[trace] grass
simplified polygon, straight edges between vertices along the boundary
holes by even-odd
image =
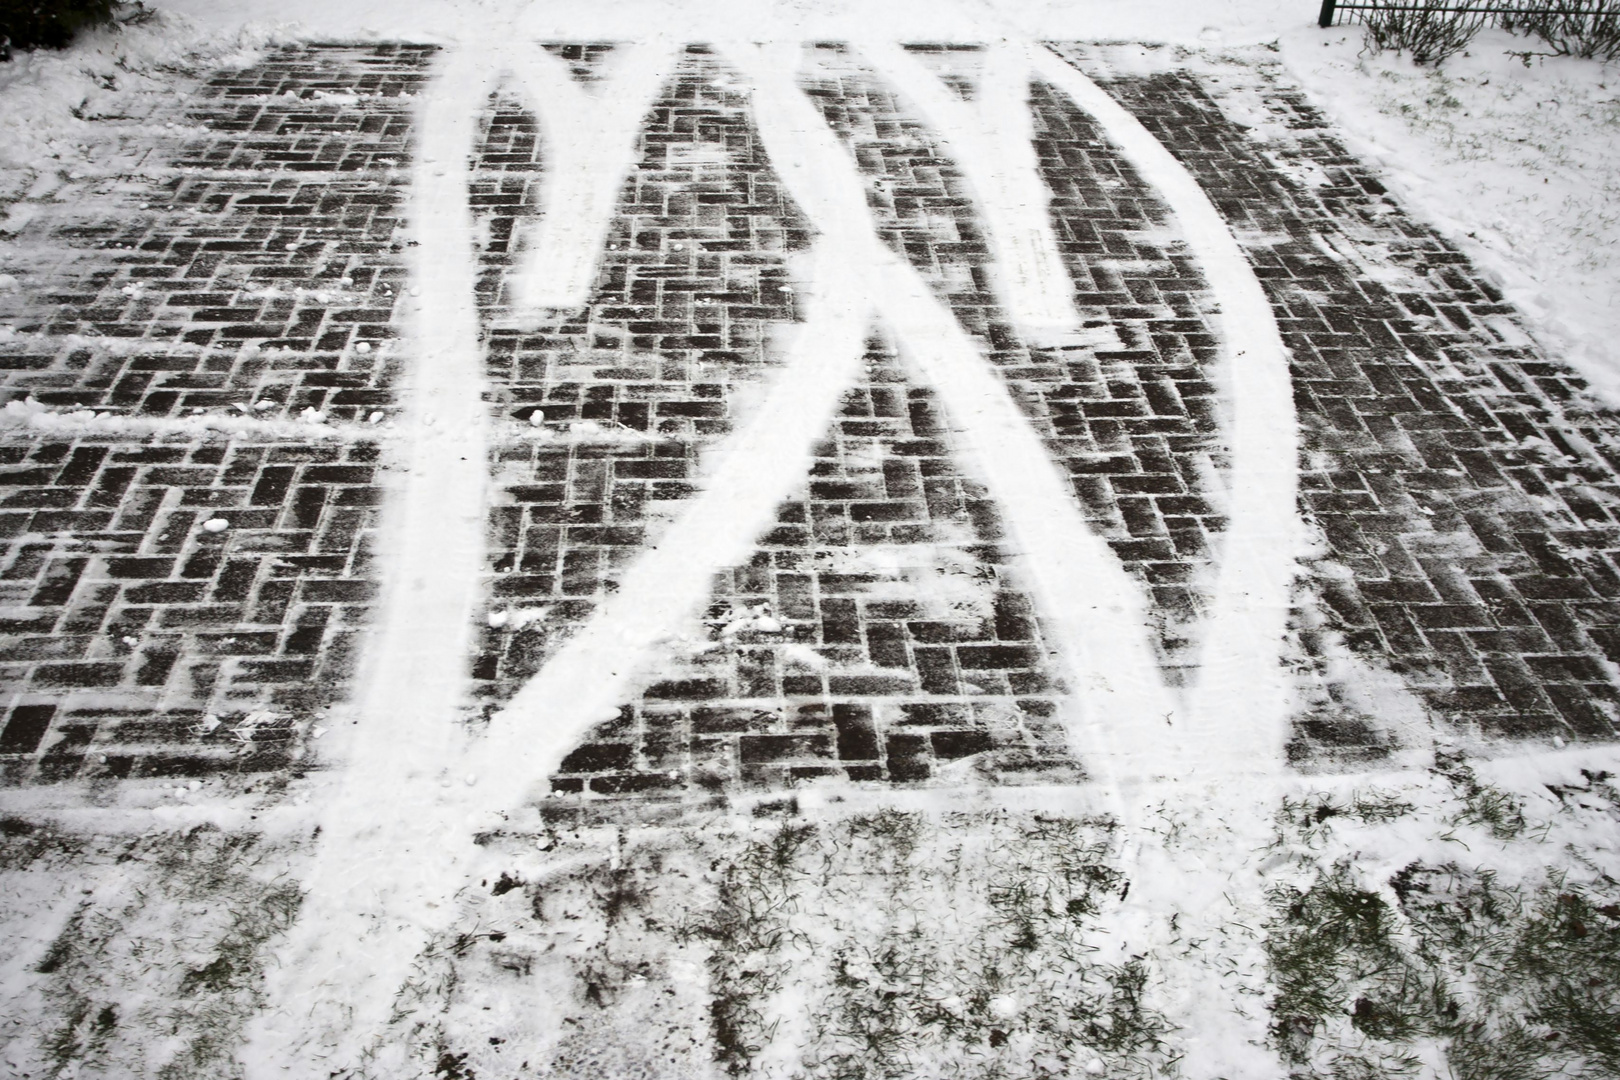
[[[548,854],[578,867],[551,879],[540,874],[490,871],[490,885],[468,903],[465,925],[507,933],[499,949],[526,949],[536,959],[523,984],[557,1005],[562,1030],[525,1032],[489,1020],[515,988],[486,939],[453,961],[462,974],[441,1030],[456,1033],[444,1046],[423,1037],[417,1057],[425,1074],[447,1053],[458,1068],[484,1077],[526,1059],[535,1075],[654,1077],[736,1076],[804,1080],[883,1080],[926,1076],[940,1080],[1021,1080],[1102,1074],[1119,1078],[1170,1074],[1169,1023],[1150,1006],[1153,970],[1143,957],[1105,964],[1094,959],[1101,925],[1118,912],[1127,883],[1114,859],[1114,827],[1107,821],[1026,812],[924,813],[894,808],[803,816],[789,799],[760,816],[721,813],[696,821],[548,841]],[[606,846],[617,854],[586,868],[577,858]]]
[[[762,1006],[784,983],[790,967],[782,949],[791,930],[789,918],[807,873],[801,863],[817,832],[813,826],[785,822],[765,839],[748,843],[737,858],[723,864],[715,903],[686,922],[682,934],[701,937],[713,945],[707,965],[712,987],[709,1011],[716,1058],[734,1075],[747,1073],[750,1061],[770,1042],[775,1027]]]
[[[830,1080],[873,1080],[924,1075],[948,1077],[1039,1077],[1065,1075],[1101,1061],[1113,1075],[1144,1075],[1161,1056],[1165,1024],[1142,1003],[1147,971],[1139,961],[1117,966],[1094,964],[1086,938],[1095,917],[1122,890],[1123,878],[1108,862],[1112,831],[1102,824],[1061,817],[962,816],[938,819],[891,809],[845,819],[810,834],[788,824],[779,835],[792,838],[791,874],[776,860],[749,854],[734,865],[753,890],[769,891],[768,934],[753,932],[749,942],[795,962],[776,969],[777,988],[791,970],[790,996],[802,1004],[809,1035],[791,1075]],[[744,997],[765,1013],[752,981],[716,980],[717,997]],[[755,970],[740,952],[727,969]]]
[[[1366,792],[1356,791],[1345,802],[1328,793],[1315,793],[1297,798],[1284,796],[1278,815],[1279,823],[1291,829],[1313,846],[1331,834],[1333,821],[1346,818],[1366,823],[1389,822],[1411,814],[1416,808],[1412,803],[1390,793],[1376,791]]]
[[[1028,811],[927,812],[828,806],[811,820],[788,798],[746,814],[718,811],[678,823],[486,836],[487,876],[461,892],[459,922],[422,955],[370,1063],[355,1076],[700,1078],[725,1076],[793,1080],[1044,1080],[1076,1076],[1176,1077],[1186,1034],[1155,1008],[1175,964],[1195,961],[1185,947],[1100,961],[1104,932],[1136,902],[1111,821]],[[1581,837],[1620,818],[1620,788],[1606,772],[1562,775],[1544,791],[1495,787],[1485,766],[1443,753],[1431,769],[1378,788],[1307,792],[1279,803],[1276,846],[1256,860],[1273,884],[1254,932],[1270,977],[1270,1039],[1282,1074],[1297,1080],[1364,1080],[1441,1075],[1453,1080],[1526,1080],[1620,1076],[1620,884]],[[266,944],[297,914],[298,892],[275,873],[284,855],[254,837],[203,829],[131,839],[97,838],[12,822],[0,829],[0,882],[26,899],[3,930],[17,931],[29,910],[53,912],[58,925],[32,948],[35,995],[15,995],[3,1020],[32,1034],[32,1076],[233,1077],[237,1032],[257,1005]],[[27,897],[27,889],[78,869],[89,892]],[[1166,811],[1164,827],[1191,845],[1196,825]]]
[[[1296,1078],[1366,1078],[1416,1075],[1440,1060],[1453,1080],[1539,1080],[1544,1077],[1620,1076],[1620,881],[1595,869],[1577,882],[1568,870],[1533,869],[1555,861],[1553,852],[1539,850],[1545,830],[1529,818],[1523,800],[1483,782],[1460,755],[1439,755],[1434,774],[1450,788],[1447,805],[1432,809],[1436,825],[1486,835],[1498,845],[1493,854],[1511,874],[1460,860],[1414,860],[1385,880],[1368,877],[1364,862],[1345,854],[1316,867],[1309,882],[1273,888],[1265,947],[1273,982],[1271,1039]],[[1325,846],[1324,827],[1347,808],[1340,803],[1307,801],[1286,806],[1278,825],[1306,850]],[[1588,773],[1586,786],[1553,790],[1560,800],[1620,807],[1606,775]],[[1394,811],[1394,800],[1377,794],[1349,801],[1374,807],[1369,824]],[[1462,853],[1470,849],[1460,838],[1446,834]]]
[[[1527,827],[1521,802],[1510,794],[1480,782],[1460,754],[1442,753],[1437,755],[1435,771],[1449,781],[1462,805],[1452,818],[1452,824],[1471,824],[1483,827],[1497,840],[1511,840],[1523,834]]]
[[[1109,820],[1008,810],[961,812],[845,808],[832,801],[808,818],[791,798],[758,807],[759,814],[717,811],[684,822],[491,840],[488,880],[464,910],[464,956],[445,950],[458,975],[417,1058],[425,1075],[440,1061],[482,1077],[526,1060],[536,1076],[741,1077],[781,1080],[1043,1080],[1065,1076],[1175,1077],[1192,1035],[1159,1009],[1174,997],[1178,964],[1213,963],[1236,994],[1265,990],[1278,1075],[1298,1080],[1352,1080],[1444,1076],[1451,1080],[1532,1080],[1620,1075],[1620,887],[1587,837],[1620,816],[1620,789],[1600,771],[1547,787],[1504,790],[1480,763],[1441,753],[1430,771],[1391,777],[1386,786],[1300,792],[1276,805],[1277,844],[1252,855],[1269,893],[1233,916],[1242,934],[1178,941],[1101,960],[1106,931],[1129,928],[1138,896],[1118,858],[1118,831]],[[531,1027],[493,1018],[512,997],[540,996],[558,1010]],[[1191,847],[1204,819],[1165,811],[1163,829]]]
[[[39,1076],[213,1078],[238,1075],[234,1055],[242,1023],[261,1005],[260,984],[266,944],[293,922],[302,898],[297,886],[279,874],[285,854],[252,835],[225,833],[210,827],[130,838],[85,836],[12,821],[0,841],[0,873],[13,902],[4,913],[9,920],[41,918],[51,909],[71,911],[32,967],[34,993],[11,993],[3,1009],[8,1028],[33,1032],[25,1052]],[[52,899],[34,892],[45,879],[76,881],[80,888]]]

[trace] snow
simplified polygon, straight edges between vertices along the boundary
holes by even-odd
[[[1205,769],[1228,777],[1251,768],[1264,774],[1278,767],[1291,701],[1277,668],[1294,582],[1307,539],[1296,509],[1298,448],[1288,358],[1268,299],[1228,228],[1191,175],[1127,112],[1071,66],[1049,54],[1039,55],[1036,71],[1087,110],[1165,200],[1216,297],[1224,357],[1220,372],[1230,413],[1227,437],[1231,464],[1226,480],[1230,522],[1224,536],[1209,625],[1202,630],[1200,675],[1183,712],[1192,714],[1178,735],[1172,776]],[[1126,775],[1143,776],[1140,766]]]
[[[17,231],[32,213],[28,200],[51,199],[64,202],[83,197],[97,184],[140,171],[153,134],[175,134],[149,121],[153,112],[170,104],[177,89],[175,70],[194,71],[247,64],[275,33],[258,23],[228,28],[188,18],[167,7],[161,21],[85,34],[69,51],[18,52],[12,62],[0,65],[0,203],[9,213],[0,223],[0,234]]]
[[[1098,336],[1081,334],[1069,279],[1046,219],[1050,198],[1039,175],[1033,143],[1033,118],[1024,105],[1024,78],[1031,64],[1031,47],[1001,42],[986,50],[982,63],[981,92],[973,103],[960,100],[916,56],[892,41],[862,41],[858,49],[909,102],[969,177],[986,215],[999,289],[1008,310],[1028,340],[1040,345],[1074,344]],[[1111,329],[1096,344],[1103,348],[1113,336]]]
[[[402,985],[417,954],[444,921],[435,915],[447,881],[456,880],[465,842],[466,809],[459,798],[434,782],[457,757],[458,729],[447,721],[464,703],[463,673],[482,570],[487,411],[482,405],[472,217],[464,162],[475,133],[479,106],[492,87],[492,71],[468,51],[451,58],[420,110],[420,138],[410,205],[414,282],[406,317],[420,356],[408,379],[404,409],[408,472],[391,502],[382,555],[390,563],[377,627],[360,678],[356,722],[324,746],[341,769],[323,812],[323,839],[306,887],[304,910],[268,983],[270,1006],[254,1019],[244,1056],[252,1076],[278,1076],[291,1061],[306,1075],[326,1059],[357,1062],[386,1021],[392,997],[375,989]]]
[[[236,412],[204,410],[173,417],[134,416],[107,410],[77,409],[47,406],[31,398],[9,401],[0,412],[0,432],[30,431],[62,437],[96,438],[141,437],[192,439],[219,435],[247,439],[309,439],[343,441],[361,438],[376,439],[378,431],[361,429],[357,424],[330,424],[322,414],[306,408],[292,421],[263,416],[280,403],[263,400],[251,408],[262,415],[253,416],[247,407],[238,403]]]
[[[667,40],[641,44],[611,53],[599,81],[583,87],[567,72],[566,61],[516,40],[494,53],[515,76],[524,92],[523,100],[537,115],[558,179],[542,188],[539,223],[532,236],[518,238],[527,258],[512,284],[514,310],[520,317],[538,308],[573,308],[586,304],[625,177],[633,164],[642,117],[677,60],[676,44]]]

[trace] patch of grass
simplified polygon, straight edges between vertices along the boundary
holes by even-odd
[[[1120,965],[1096,964],[1086,938],[1099,912],[1124,890],[1124,877],[1108,863],[1112,835],[1106,825],[1059,817],[963,816],[936,821],[919,814],[890,810],[850,818],[817,835],[797,857],[816,872],[793,883],[793,990],[808,997],[809,1034],[796,1074],[819,1080],[874,1080],[925,1075],[950,1078],[1057,1077],[1105,1067],[1112,1076],[1147,1075],[1165,1062],[1163,1038],[1170,1026],[1144,1004],[1148,970],[1139,960]]]
[[[1582,769],[1581,774],[1585,782],[1581,785],[1548,784],[1545,788],[1555,796],[1566,811],[1579,807],[1603,807],[1612,811],[1620,811],[1620,787],[1615,786],[1613,775],[1607,772]]]
[[[1614,901],[1620,884],[1608,879],[1579,888],[1556,876],[1531,886],[1504,887],[1490,871],[1413,862],[1389,881],[1396,905],[1359,883],[1347,861],[1319,873],[1309,889],[1276,889],[1265,946],[1277,990],[1272,1003],[1274,1042],[1299,1077],[1373,1077],[1410,1075],[1416,1067],[1415,1047],[1424,1043],[1439,1046],[1455,1080],[1538,1080],[1555,1076],[1620,1076],[1620,905]]]
[[[1165,1075],[1173,1067],[1166,1041],[1171,1026],[1147,1004],[1151,970],[1143,960],[1097,964],[1093,936],[1128,886],[1113,858],[1111,823],[1025,813],[981,813],[938,816],[888,809],[805,822],[792,806],[771,817],[736,817],[619,839],[617,867],[576,872],[549,885],[543,921],[580,942],[550,970],[571,970],[570,1035],[539,1053],[555,1075],[582,1075],[583,1062],[614,1060],[621,1071],[648,1068],[646,1075],[695,1075],[712,1066],[679,1058],[680,1053],[706,1054],[727,1075],[815,1080],[871,1080],[925,1076],[939,1080],[1034,1080],[1104,1072],[1119,1078]],[[641,1019],[656,1013],[708,1030],[681,1048]],[[493,1067],[494,1053],[464,1040],[454,1051],[471,1051],[464,1066]],[[695,987],[672,972],[689,964],[706,975],[706,992],[681,1002]],[[513,941],[522,943],[531,931],[514,921]],[[513,904],[505,917],[522,920],[523,906]]]
[[[1313,793],[1298,799],[1285,796],[1277,816],[1278,823],[1290,830],[1308,844],[1317,844],[1331,834],[1333,820],[1349,818],[1368,824],[1389,822],[1411,814],[1415,808],[1413,804],[1389,793],[1374,790],[1352,792],[1347,801],[1328,793]]]
[[[273,870],[281,856],[252,835],[225,833],[211,827],[131,838],[89,838],[42,827],[7,831],[0,845],[0,867],[12,873],[34,869],[76,874],[90,887],[34,967],[38,992],[32,1015],[12,1010],[6,1019],[37,1031],[34,1060],[51,1075],[155,1077],[161,1080],[236,1076],[234,1053],[242,1024],[260,1005],[265,943],[292,925],[302,899],[298,888]],[[10,1010],[31,1008],[17,997]]]
[[[1522,804],[1517,798],[1492,786],[1480,782],[1461,754],[1439,752],[1436,756],[1435,771],[1450,782],[1463,807],[1453,818],[1454,824],[1473,824],[1484,828],[1497,840],[1512,840],[1525,832],[1526,826]]]
[[[717,1058],[734,1075],[746,1074],[753,1059],[769,1041],[775,1027],[760,1006],[783,985],[790,965],[782,950],[790,932],[789,920],[799,891],[810,872],[800,863],[818,830],[806,824],[784,820],[766,839],[747,843],[740,855],[722,866],[716,904],[686,924],[682,935],[703,937],[713,945],[708,964],[711,983],[710,1020]]]

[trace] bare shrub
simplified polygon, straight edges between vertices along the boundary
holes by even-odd
[[[1485,23],[1485,16],[1479,13],[1456,10],[1459,0],[1375,0],[1363,16],[1367,46],[1375,51],[1390,49],[1409,54],[1415,63],[1439,65],[1465,48]]]
[[[1609,62],[1620,58],[1620,0],[1557,0],[1545,10],[1532,9],[1503,18],[1503,27],[1515,33],[1538,38],[1547,45],[1549,52],[1538,55],[1571,56]],[[1525,52],[1526,57],[1538,54]]]

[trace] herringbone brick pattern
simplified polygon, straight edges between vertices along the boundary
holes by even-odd
[[[1166,676],[1179,681],[1193,661],[1191,627],[1204,608],[1211,543],[1224,526],[1215,477],[1223,463],[1213,388],[1204,369],[1215,357],[1214,339],[1203,317],[1207,291],[1196,268],[1164,224],[1165,212],[1157,199],[1079,113],[1043,91],[1034,98],[1037,146],[1044,178],[1054,192],[1052,218],[1086,327],[1110,332],[1117,345],[1032,348],[1021,340],[1000,311],[985,268],[991,257],[963,175],[931,134],[848,48],[827,45],[818,58],[828,76],[806,86],[868,177],[868,197],[881,235],[929,280],[966,328],[980,337],[1014,397],[1070,477],[1088,519],[1149,595]],[[976,49],[919,47],[914,51],[971,101],[974,94]]]
[[[1620,604],[1617,456],[1620,416],[1584,398],[1580,377],[1536,348],[1496,289],[1447,240],[1402,212],[1367,168],[1349,154],[1300,91],[1271,82],[1265,96],[1293,136],[1265,155],[1244,129],[1228,120],[1192,75],[1112,79],[1107,87],[1194,173],[1238,235],[1270,295],[1289,349],[1305,450],[1303,509],[1329,549],[1316,582],[1333,627],[1357,653],[1397,672],[1441,724],[1465,735],[1611,740],[1619,714]],[[1366,741],[1369,724],[1343,716],[1303,723],[1295,750],[1300,757]],[[1308,169],[1326,182],[1302,182]]]
[[[994,781],[1074,779],[1053,679],[1034,610],[1012,578],[995,505],[952,464],[950,435],[929,390],[911,385],[892,355],[874,343],[864,380],[849,392],[830,436],[819,445],[805,492],[782,506],[751,563],[721,575],[703,622],[640,699],[565,761],[556,791],[722,789],[731,785],[780,787],[820,775],[901,782],[934,779],[956,760],[974,756],[978,771]]]
[[[394,341],[411,105],[433,50],[387,46],[298,46],[207,82],[154,151],[171,164],[154,179],[40,215],[13,247],[18,291],[1,295],[0,392],[12,404],[0,442],[0,663],[3,782],[278,772],[304,761],[326,706],[342,699],[377,577],[367,555],[401,350]],[[1296,92],[1274,80],[1262,89],[1294,134],[1261,150],[1188,73],[1105,78],[1105,85],[1193,171],[1234,228],[1271,295],[1289,348],[1305,443],[1303,508],[1326,552],[1300,597],[1299,641],[1324,658],[1336,636],[1365,661],[1395,671],[1440,724],[1482,736],[1613,738],[1620,645],[1617,417],[1585,401],[1578,378],[1536,349],[1487,282],[1431,230],[1402,213]],[[863,373],[751,561],[718,576],[709,607],[614,719],[591,733],[552,780],[561,814],[607,796],[680,801],[828,776],[882,783],[945,782],[964,769],[997,781],[1073,780],[1048,651],[993,501],[955,463],[950,419],[876,326]],[[695,491],[701,459],[728,433],[775,362],[771,330],[796,318],[790,261],[812,238],[771,172],[737,80],[705,47],[693,46],[649,110],[588,305],[538,321],[511,310],[507,288],[547,170],[540,126],[513,94],[488,107],[473,176],[486,391],[494,422],[487,599],[469,672],[481,707],[496,710],[592,611]],[[1187,682],[1223,529],[1223,456],[1208,291],[1156,195],[1082,114],[1042,85],[1032,95],[1040,165],[1088,337],[1064,347],[1030,347],[997,307],[980,216],[956,162],[851,47],[822,45],[807,89],[865,177],[875,226],[956,312],[1068,475],[1088,519],[1150,595],[1166,677]],[[1377,719],[1328,699],[1299,717],[1293,755],[1302,768],[1377,759],[1390,743]],[[919,46],[915,51],[966,102],[977,96],[975,49]],[[580,82],[594,81],[610,45],[548,45]]]
[[[519,604],[520,613],[486,629],[473,669],[483,697],[497,704],[538,668],[551,640],[588,615],[622,563],[647,542],[647,531],[689,494],[699,451],[731,427],[731,394],[770,366],[766,334],[771,323],[794,318],[784,256],[803,243],[802,227],[780,195],[756,146],[742,94],[726,86],[725,72],[697,49],[651,111],[641,138],[642,155],[625,186],[589,306],[542,325],[518,325],[507,313],[511,239],[516,223],[534,213],[533,186],[544,178],[535,122],[516,101],[498,101],[489,116],[474,179],[474,200],[488,234],[480,290],[488,326],[487,390],[507,433],[495,450],[493,466],[500,493],[492,510],[491,595],[497,613]]]
[[[424,79],[432,48],[387,46],[290,47],[247,69],[215,76],[185,105],[175,142],[158,148],[172,162],[147,189],[122,192],[122,204],[64,208],[19,239],[21,291],[2,300],[15,334],[0,344],[0,394],[71,412],[46,436],[13,427],[0,445],[0,532],[6,545],[0,576],[0,674],[9,710],[0,745],[7,782],[271,772],[299,760],[325,706],[341,699],[375,583],[367,554],[382,450],[363,428],[328,432],[326,424],[382,419],[391,403],[393,307],[403,281],[396,230],[410,133],[410,95]]]
[[[558,794],[703,793],[739,785],[777,787],[816,775],[915,782],[960,758],[994,751],[997,775],[1068,766],[1039,638],[1024,598],[998,583],[995,512],[979,493],[967,493],[951,462],[943,428],[924,389],[909,388],[890,355],[878,351],[806,482],[804,498],[787,504],[752,564],[724,576],[686,654],[569,757],[552,785]],[[795,318],[785,258],[805,245],[805,226],[778,188],[730,74],[702,49],[694,49],[647,117],[638,164],[625,186],[590,306],[543,326],[509,326],[505,289],[513,257],[510,239],[535,202],[531,185],[545,178],[535,122],[515,100],[500,100],[487,118],[474,192],[487,236],[481,294],[491,329],[487,363],[491,390],[505,420],[524,425],[495,452],[502,497],[493,511],[491,610],[473,672],[492,707],[509,695],[616,584],[617,569],[641,550],[689,494],[701,451],[730,430],[737,394],[770,368],[769,326]],[[954,582],[957,608],[932,600],[942,581]]]

